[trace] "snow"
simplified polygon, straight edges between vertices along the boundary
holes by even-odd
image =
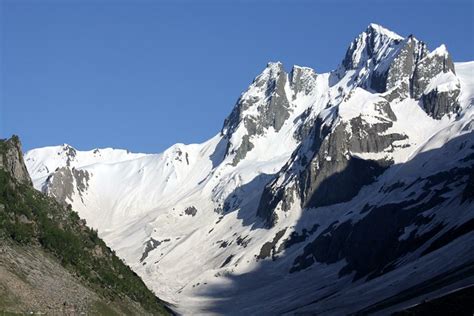
[[[352,91],[350,96],[348,96],[346,100],[341,103],[339,107],[339,115],[344,121],[348,121],[358,116],[362,116],[366,122],[371,123],[375,123],[379,122],[382,115],[376,109],[376,104],[381,102],[385,102],[387,101],[377,94],[373,94],[361,88],[357,88]]]
[[[460,84],[458,79],[455,74],[450,71],[445,73],[441,73],[437,75],[431,80],[429,84],[426,88],[423,94],[427,94],[433,90],[437,90],[439,92],[446,92],[455,90],[460,88]]]
[[[442,56],[447,57],[449,53],[448,52],[447,47],[444,45],[446,44],[442,44],[426,56],[430,58],[434,56]]]
[[[455,68],[456,74],[460,81],[461,87],[461,93],[459,97],[459,102],[463,108],[470,107],[474,104],[474,61],[470,61],[472,62],[455,63]]]
[[[389,30],[378,24],[372,23],[371,24],[370,22],[369,27],[375,30],[376,32],[392,39],[399,40],[403,40],[403,37],[399,35],[394,32]]]

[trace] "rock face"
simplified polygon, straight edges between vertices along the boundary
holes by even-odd
[[[460,93],[460,88],[447,91],[439,91],[435,89],[425,94],[423,94],[421,99],[423,107],[428,114],[434,118],[441,119],[444,115],[448,114],[452,114],[457,112],[459,108],[458,98]]]
[[[346,52],[345,56],[342,62],[342,66],[347,70],[355,70],[366,66],[370,63],[377,64],[389,56],[391,52],[399,46],[403,39],[402,37],[376,24],[370,24],[365,31],[358,36],[350,45]]]
[[[290,109],[289,96],[287,96],[285,88],[288,82],[288,76],[280,62],[268,64],[266,69],[257,77],[247,91],[240,97],[231,114],[225,121],[221,133],[222,135],[230,140],[226,155],[234,154],[233,165],[237,165],[253,147],[251,140],[253,136],[264,134],[267,129],[272,128],[278,132],[288,118]],[[240,138],[233,134],[242,134]]]
[[[305,67],[294,66],[290,74],[290,79],[289,77],[291,87],[293,92],[293,99],[295,99],[297,95],[302,95],[306,96],[311,94],[316,88],[316,84],[317,74],[313,69]]]
[[[388,60],[380,69],[376,69],[370,83],[371,88],[380,93],[387,92],[386,98],[390,101],[397,100],[401,100],[410,96],[411,92],[410,88],[411,82],[417,63],[426,56],[427,52],[426,45],[412,36],[410,36],[403,41],[397,50],[392,60]]]
[[[270,226],[274,225],[277,217],[274,213],[268,210],[275,209],[281,202],[281,209],[287,211],[295,200],[300,201],[301,207],[306,208],[319,207],[351,200],[363,186],[372,183],[372,181],[394,162],[387,158],[375,160],[358,158],[357,154],[366,153],[380,153],[386,150],[392,151],[395,142],[405,140],[408,136],[400,134],[387,132],[393,125],[392,120],[397,120],[387,102],[373,104],[375,109],[379,109],[384,118],[380,123],[368,124],[360,115],[346,122],[339,123],[331,130],[319,123],[314,126],[312,139],[311,152],[307,151],[306,147],[302,147],[296,155],[304,158],[294,162],[298,167],[288,164],[284,170],[280,171],[278,178],[269,184],[264,191],[257,214],[265,218]],[[277,185],[283,182],[283,178],[293,178],[293,184],[288,188],[283,189]],[[293,197],[296,192],[298,198]],[[345,188],[340,190],[334,188]],[[298,172],[293,171],[298,168]]]
[[[423,255],[427,254],[449,242],[449,236],[454,239],[454,232],[440,236],[438,233],[443,230],[445,224],[439,223],[428,229],[418,231],[418,227],[426,225],[432,221],[434,217],[427,215],[427,211],[447,200],[446,194],[453,191],[453,187],[459,185],[464,186],[468,175],[473,171],[472,166],[458,167],[445,171],[436,173],[424,178],[419,178],[410,183],[399,184],[385,189],[387,193],[395,191],[402,192],[408,188],[418,185],[422,188],[409,199],[399,202],[395,202],[374,206],[367,204],[359,212],[368,214],[361,220],[356,223],[348,221],[331,225],[323,231],[305,248],[303,253],[295,259],[291,272],[295,272],[307,268],[316,262],[332,263],[345,259],[347,263],[339,272],[341,276],[355,271],[354,280],[368,275],[372,278],[388,272],[395,267],[388,263],[415,250],[435,236],[439,237],[431,243],[431,247],[426,248]],[[456,230],[460,236],[474,230],[474,220],[470,220]],[[415,227],[407,233],[405,227]],[[441,182],[444,188],[438,189]],[[367,238],[370,238],[370,247],[367,242]],[[456,144],[463,143],[459,139]],[[467,137],[462,137],[468,141]]]
[[[18,137],[14,135],[13,137],[5,141],[2,141],[2,144],[5,148],[4,154],[0,156],[0,167],[4,169],[8,172],[19,182],[27,184],[32,185],[31,179],[25,165],[21,148],[21,143]]]
[[[53,174],[49,175],[43,187],[43,192],[51,196],[55,197],[55,199],[63,204],[68,204],[72,199],[75,189],[81,197],[86,190],[88,186],[88,182],[90,178],[88,171],[75,169],[74,167],[62,167],[58,168]]]
[[[388,101],[400,101],[410,97],[417,100],[422,99],[423,107],[433,118],[440,119],[443,115],[456,112],[458,107],[457,100],[459,93],[459,87],[454,86],[451,90],[444,94],[434,93],[426,90],[435,77],[448,73],[455,75],[454,63],[446,47],[442,45],[430,53],[425,44],[411,35],[406,40],[379,26],[370,25],[367,30],[354,40],[348,49],[339,71],[354,71],[353,80],[361,87],[374,90],[375,92],[382,93]]]
[[[443,73],[451,72],[455,75],[454,65],[450,56],[445,46],[441,44],[441,46],[432,52],[427,55],[416,64],[415,70],[413,74],[412,85],[412,98],[418,99],[422,96],[431,80],[438,74]]]

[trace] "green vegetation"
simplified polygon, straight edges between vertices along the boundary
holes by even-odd
[[[63,266],[77,276],[87,285],[100,295],[109,300],[119,302],[122,297],[126,296],[140,304],[144,309],[154,314],[169,314],[163,304],[145,285],[141,279],[111,251],[98,236],[96,231],[89,228],[70,207],[64,207],[53,199],[37,191],[28,184],[19,183],[7,172],[0,165],[0,238],[9,238],[20,244],[27,245],[33,244],[43,248],[59,260]],[[0,161],[6,161],[5,152],[8,146],[12,146],[17,142],[13,139],[8,141],[0,140]]]

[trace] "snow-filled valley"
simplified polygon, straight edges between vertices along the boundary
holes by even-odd
[[[144,154],[109,148],[81,151],[67,144],[30,150],[25,156],[27,167],[36,188],[73,207],[160,298],[170,303],[175,311],[182,314],[292,314],[300,312],[332,315],[394,311],[474,282],[474,62],[454,63],[445,45],[429,52],[426,44],[412,36],[405,38],[372,23],[350,45],[341,64],[333,72],[320,74],[311,68],[294,66],[288,74],[280,62],[269,63],[238,100],[219,133],[202,144],[176,144],[160,154]]]

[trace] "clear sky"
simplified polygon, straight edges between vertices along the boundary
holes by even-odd
[[[70,0],[52,1],[0,0],[0,58],[0,135],[3,139],[14,133],[21,137],[25,149],[67,143],[82,150],[100,147],[116,147],[141,152],[160,152],[176,142],[190,143],[201,142],[216,134],[241,93],[261,71],[268,61],[282,61],[288,71],[293,64],[312,67],[319,73],[334,69],[342,59],[349,43],[372,22],[379,23],[403,36],[412,34],[428,43],[431,49],[445,42],[455,61],[474,60],[473,0],[379,1],[174,1],[154,1]]]

